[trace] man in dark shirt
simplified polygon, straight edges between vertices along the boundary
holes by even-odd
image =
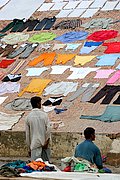
[[[97,164],[95,165],[99,168],[97,169],[102,169],[103,167],[101,155],[99,148],[92,142],[95,140],[95,130],[93,128],[89,127],[87,127],[84,131],[84,135],[86,140],[78,145],[77,146],[75,150],[75,157],[80,157],[87,160],[93,164]]]

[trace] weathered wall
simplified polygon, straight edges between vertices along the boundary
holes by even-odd
[[[25,132],[16,132],[10,131],[2,132],[1,130],[0,135],[0,157],[24,157],[28,155],[28,150],[25,141]],[[80,133],[59,132],[53,132],[52,134],[51,153],[52,157],[64,157],[71,156],[74,154],[74,150],[77,144],[83,141],[84,139],[83,135]],[[120,163],[120,138],[115,139],[111,139],[111,138],[105,135],[97,134],[95,143],[101,150],[102,154],[108,154],[108,160],[113,166],[113,161],[116,158],[119,163]],[[114,155],[113,160],[111,154],[113,154]],[[116,160],[115,163],[116,164],[117,164]]]

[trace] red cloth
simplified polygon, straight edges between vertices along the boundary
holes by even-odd
[[[117,37],[118,33],[118,31],[112,30],[99,30],[101,31],[97,31],[93,33],[86,38],[89,40],[98,41],[102,41]]]
[[[1,61],[0,64],[0,68],[6,68],[14,62],[16,60],[11,59],[7,60],[5,59]]]
[[[111,42],[109,43],[104,43],[101,45],[106,46],[107,46],[107,49],[103,52],[105,53],[109,53],[107,54],[112,53],[120,53],[120,42]]]

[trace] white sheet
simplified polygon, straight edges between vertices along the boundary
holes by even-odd
[[[12,114],[8,114],[1,112],[0,113],[0,130],[7,130],[11,129],[14,124],[17,123],[23,114],[23,113]]]
[[[0,97],[0,104],[1,104],[9,97],[7,96],[5,97]]]
[[[51,66],[52,70],[50,73],[51,74],[60,74],[65,73],[63,72],[72,66],[61,66],[57,65],[55,66]]]
[[[4,6],[9,0],[0,0],[0,7]]]
[[[15,18],[21,19],[25,18],[28,19],[40,6],[44,1],[45,0],[11,0],[9,3],[0,10],[0,20],[13,20]]]
[[[103,6],[107,0],[99,0],[101,1],[95,0],[90,7],[91,8],[98,8],[103,7]]]
[[[104,11],[113,10],[119,1],[107,1],[101,10],[102,11]]]
[[[70,17],[77,17],[81,16],[86,9],[75,9],[67,16]]]
[[[79,1],[77,1],[73,2],[75,1],[72,1],[68,2],[68,4],[62,9],[75,9],[78,4],[81,2]]]
[[[120,10],[120,1],[115,8],[115,10]]]
[[[93,0],[89,1],[85,0],[87,1],[83,1],[77,6],[76,10],[78,7],[78,9],[85,8],[87,9],[93,2]]]
[[[68,15],[73,11],[71,10],[62,10],[55,16],[58,18],[68,17]]]
[[[66,2],[57,2],[59,3],[55,3],[55,5],[50,9],[53,10],[59,10],[63,9],[63,7],[68,3]]]
[[[74,172],[33,172],[31,173],[21,173],[20,175],[24,177],[27,176],[27,177],[40,178],[44,178],[49,179],[47,178],[58,179],[62,179],[77,180],[109,180],[107,179],[112,180],[118,180],[120,179],[120,175],[118,174],[101,174],[95,173],[97,174],[90,173]]]
[[[82,14],[81,18],[88,18],[93,16],[99,9],[88,9]]]
[[[49,11],[50,9],[54,4],[55,3],[43,3],[42,6],[36,11]]]

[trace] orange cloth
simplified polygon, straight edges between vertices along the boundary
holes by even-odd
[[[57,59],[56,64],[60,64],[60,63],[64,64],[68,62],[70,60],[75,57],[76,54],[57,54]]]
[[[51,81],[50,79],[32,79],[32,80],[28,86],[21,91],[18,95],[18,96],[22,96],[24,92],[37,93],[39,93],[36,95],[41,95],[44,89]]]
[[[50,52],[48,53],[44,53],[39,56],[31,61],[30,61],[28,65],[30,66],[34,66],[38,64],[39,62],[44,61],[44,66],[51,65],[55,57],[56,53],[54,52]]]
[[[35,170],[39,170],[44,169],[42,168],[46,166],[47,165],[43,162],[39,161],[33,161],[28,164],[26,165],[28,166]]]

